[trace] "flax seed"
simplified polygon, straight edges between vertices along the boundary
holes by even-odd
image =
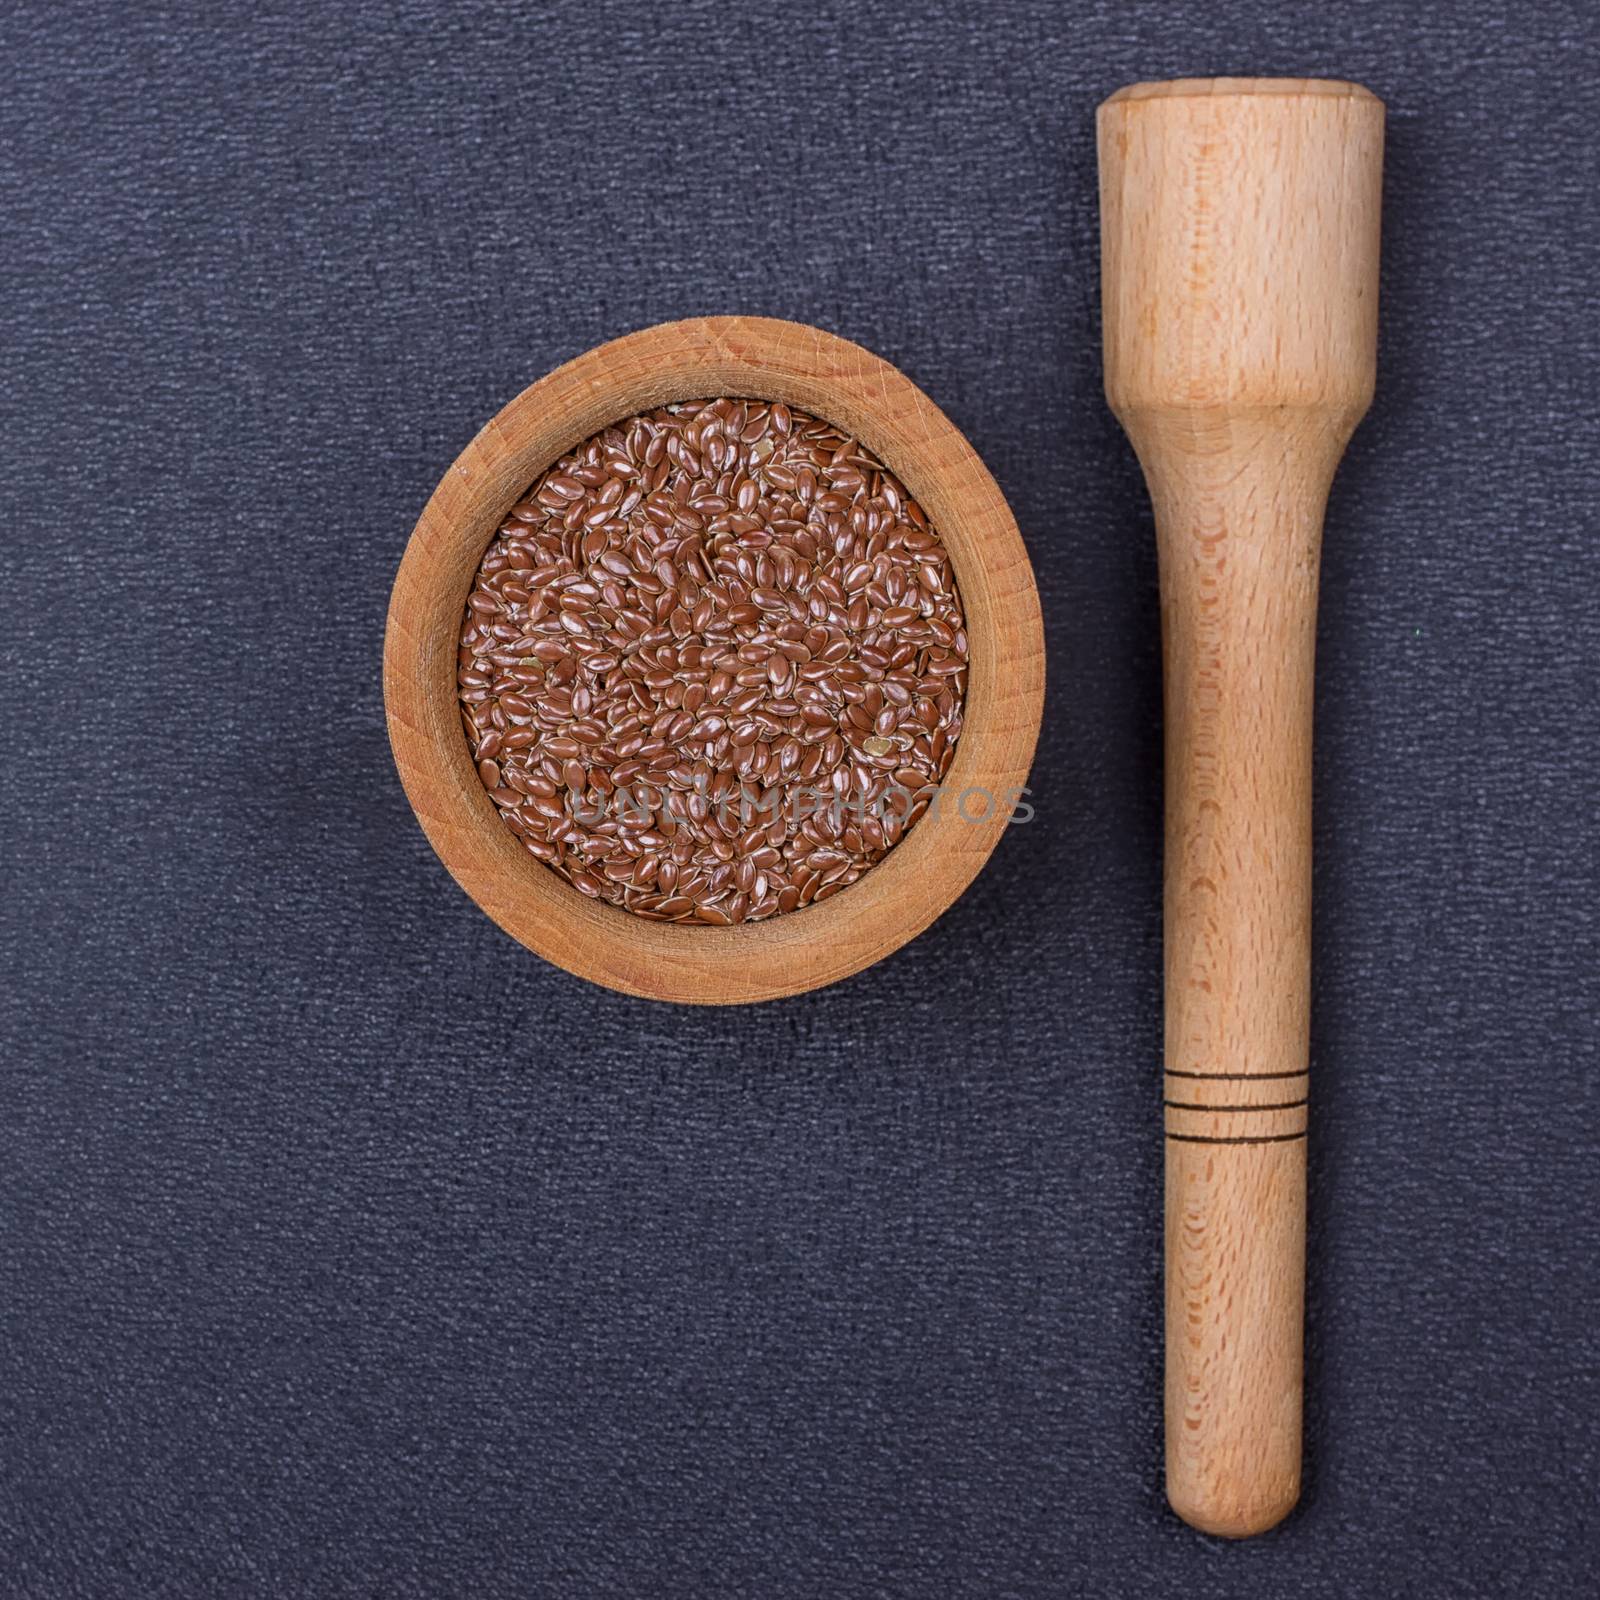
[[[959,739],[967,677],[966,626],[951,564],[925,513],[882,462],[833,425],[780,404],[719,399],[676,404],[611,426],[564,457],[516,502],[485,554],[464,609],[457,677],[468,744],[490,798],[531,855],[583,892],[653,921],[719,927],[789,913],[844,891],[882,858],[927,809]]]

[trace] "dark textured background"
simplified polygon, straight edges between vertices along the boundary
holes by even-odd
[[[0,1594],[654,1597],[1559,1595],[1592,1592],[1600,1567],[1596,1265],[1597,713],[1596,33],[1585,5],[1201,4],[795,5],[433,5],[69,6],[11,4],[0,22],[6,764],[0,770]],[[379,700],[381,622],[401,546],[432,485],[479,424],[523,384],[600,340],[663,318],[734,309],[816,321],[900,363],[964,428],[1010,497],[1036,564],[1051,646],[1037,824],[1012,832],[975,888],[913,947],[828,993],[732,1013],[657,1008],[587,987],[525,954],[475,911],[431,857],[390,767]],[[1308,1488],[1291,1522],[1247,1547],[1201,1538],[1165,1511],[1160,1488],[1159,721],[1155,563],[1141,478],[1100,397],[1093,105],[1128,79],[1233,71],[1353,76],[1390,103],[1380,393],[1332,495],[1320,651]]]

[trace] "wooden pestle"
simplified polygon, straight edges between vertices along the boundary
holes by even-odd
[[[1374,384],[1383,104],[1361,87],[1327,81],[1218,79],[1146,84],[1121,90],[1098,109],[1107,400],[1133,442],[1152,496],[1159,547],[1166,714],[1165,933],[1166,1318],[1166,1471],[1169,1502],[1194,1527],[1238,1538],[1272,1527],[1295,1505],[1300,1484],[1311,895],[1310,812],[1314,642],[1321,529],[1327,492],[1346,442],[1370,403]]]

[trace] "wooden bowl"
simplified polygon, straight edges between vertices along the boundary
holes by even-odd
[[[484,427],[439,483],[411,535],[392,592],[385,643],[384,684],[390,740],[405,791],[432,846],[458,883],[495,922],[530,949],[572,973],[631,995],[689,1003],[750,1002],[799,993],[851,975],[912,939],[955,900],[976,875],[1007,825],[1010,800],[1026,781],[1043,710],[1043,650],[1039,604],[1029,560],[1003,495],[965,438],[911,381],[865,349],[815,328],[774,320],[727,316],[659,325],[594,349],[527,388]],[[888,464],[923,506],[949,552],[967,617],[970,666],[964,724],[938,810],[927,813],[883,859],[846,891],[796,912],[726,929],[655,922],[586,897],[528,854],[500,818],[477,776],[461,723],[455,679],[456,653],[466,598],[482,554],[510,508],[553,461],[610,423],[672,402],[725,395],[789,403],[849,431]]]

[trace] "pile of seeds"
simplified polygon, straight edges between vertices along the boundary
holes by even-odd
[[[869,451],[831,425],[778,404],[722,399],[673,405],[604,429],[534,483],[489,546],[467,605],[457,673],[467,733],[489,795],[526,848],[581,891],[652,919],[723,925],[787,913],[840,892],[883,857],[929,807],[961,731],[968,644],[954,576],[939,538],[899,481]]]

